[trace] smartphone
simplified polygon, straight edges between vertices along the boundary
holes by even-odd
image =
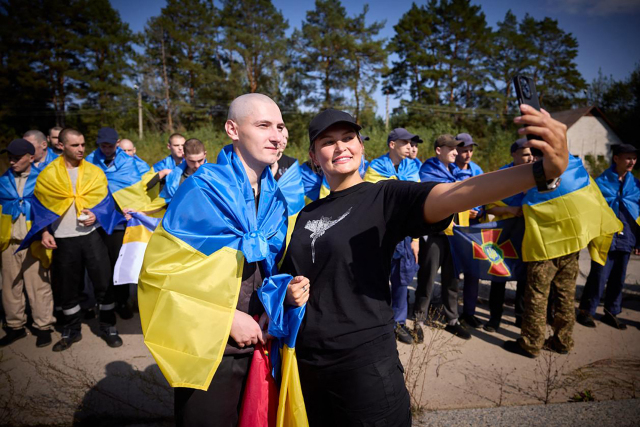
[[[514,86],[518,103],[520,105],[525,104],[530,106],[539,111],[541,108],[537,94],[534,81],[529,77],[522,75],[516,75],[513,79]],[[532,148],[531,151],[534,157],[542,157],[542,153],[539,149]],[[536,139],[535,135],[526,134],[527,140]]]

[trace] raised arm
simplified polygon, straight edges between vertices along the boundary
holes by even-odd
[[[532,163],[480,175],[461,182],[440,184],[434,187],[427,198],[424,208],[424,217],[426,222],[433,223],[443,220],[451,214],[471,209],[476,206],[482,205],[500,200],[531,188],[535,186]],[[528,126],[519,129],[518,133],[535,135],[540,138],[529,141],[525,146],[540,149],[543,153],[543,165],[546,178],[551,179],[559,177],[567,167],[569,154],[567,149],[566,126],[550,117],[549,113],[544,110],[538,111],[528,105],[521,105],[523,115],[515,118],[513,122]]]

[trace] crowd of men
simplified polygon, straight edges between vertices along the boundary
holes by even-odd
[[[97,148],[87,156],[85,136],[75,129],[54,127],[46,134],[32,129],[6,147],[10,166],[0,179],[2,274],[2,300],[5,336],[0,339],[0,348],[26,336],[28,306],[38,348],[50,345],[55,324],[60,328],[61,337],[53,346],[53,351],[63,351],[82,339],[81,319],[98,315],[102,339],[112,348],[123,345],[116,327],[116,314],[123,319],[131,318],[135,284],[114,286],[113,273],[123,242],[127,219],[133,211],[160,218],[181,184],[206,163],[207,153],[203,142],[173,133],[166,144],[170,154],[151,167],[136,155],[134,142],[120,137],[114,128],[101,128],[95,141]],[[505,298],[505,281],[490,282],[490,319],[485,324],[475,315],[480,278],[464,273],[462,314],[458,314],[459,276],[455,268],[447,231],[413,240],[408,237],[397,245],[390,271],[391,299],[396,325],[396,338],[402,343],[420,342],[425,338],[421,325],[443,322],[445,330],[463,339],[471,339],[470,328],[482,328],[491,334],[500,328]],[[517,281],[515,315],[521,338],[505,343],[506,350],[535,358],[543,348],[565,354],[573,348],[572,331],[576,317],[574,303],[579,251],[558,257],[529,262]],[[606,306],[601,321],[620,330],[627,327],[620,319],[622,290],[630,254],[637,251],[640,183],[631,173],[638,157],[634,146],[624,144],[613,147],[612,165],[596,181],[610,207],[623,225],[622,231],[613,235],[605,265],[593,261],[576,320],[587,327],[595,327],[594,315],[603,294]],[[386,179],[429,182],[457,182],[484,173],[472,160],[476,143],[470,134],[440,135],[433,143],[434,155],[422,163],[417,157],[422,138],[400,127],[388,133],[388,153],[362,166],[364,181],[376,182]],[[456,214],[454,224],[464,226],[513,217],[524,220],[523,195]],[[525,139],[519,139],[509,147],[513,162],[503,167],[516,167],[536,160]],[[307,202],[323,196],[321,173],[303,164],[301,169],[319,184],[312,189],[299,183]],[[279,160],[270,168],[277,181],[298,161],[283,154],[288,136],[285,129],[284,145],[279,146]],[[435,316],[432,309],[437,271],[440,275],[442,311]],[[418,273],[413,313],[409,313],[408,286]],[[550,314],[555,335],[545,341],[545,325]],[[406,325],[409,317],[415,318],[413,329]]]

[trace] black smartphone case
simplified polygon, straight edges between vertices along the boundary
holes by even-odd
[[[525,104],[530,106],[539,111],[541,108],[533,80],[526,76],[522,75],[516,75],[513,79],[514,86],[518,103],[520,105]],[[526,134],[527,140],[535,139],[537,136]]]

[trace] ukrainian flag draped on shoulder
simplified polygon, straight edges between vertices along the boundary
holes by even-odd
[[[134,158],[128,155],[121,149],[117,147],[115,156],[112,162],[107,166],[106,162],[106,158],[99,148],[87,156],[86,161],[95,165],[102,169],[107,178],[109,189],[120,209],[129,208],[136,210],[144,210],[150,201],[146,191],[146,185],[143,180],[141,173]]]
[[[41,171],[42,170],[58,157],[58,156],[51,148],[47,148],[46,155],[44,160],[40,162],[38,166],[36,168],[40,170]]]
[[[415,162],[411,161],[411,159],[403,159],[398,166],[397,172],[388,153],[371,161],[366,171],[364,178],[365,181],[375,183],[383,180],[394,179],[406,181],[420,182],[419,170]]]
[[[280,389],[277,417],[277,427],[302,426],[309,426],[300,382],[295,346],[297,336],[306,308],[306,304],[301,307],[293,307],[284,304],[288,283],[292,280],[292,276],[284,274],[278,274],[264,280],[262,287],[258,291],[258,295],[269,317],[268,333],[276,338],[277,347],[272,345],[271,361],[274,368],[274,377]]]
[[[604,265],[613,235],[622,229],[622,225],[602,195],[594,181],[590,177],[579,158],[570,155],[568,167],[562,175],[558,188],[551,192],[541,193],[535,188],[530,189],[522,199],[525,222],[525,233],[523,241],[523,258],[524,262],[547,260],[574,253],[588,246],[593,260]]]
[[[330,193],[330,189],[325,177],[321,174],[314,172],[306,161],[300,168],[305,199],[305,203],[308,204],[320,198],[320,199],[325,197]]]
[[[269,168],[265,168],[260,178],[260,198],[257,211],[254,194],[242,164],[230,146],[226,146],[218,164],[205,164],[179,187],[161,223],[152,236],[146,250],[139,282],[139,308],[145,343],[171,386],[207,390],[222,357],[227,343],[240,289],[244,262],[261,262],[266,276],[275,273],[277,263],[283,252],[287,228],[287,210],[285,197],[278,188]]]
[[[453,174],[458,181],[462,181],[472,177],[480,175],[484,173],[481,167],[474,162],[470,161],[468,165],[470,167],[466,169],[460,169],[457,165],[453,164]]]
[[[157,173],[158,172],[165,169],[169,169],[173,170],[177,165],[176,165],[175,161],[171,155],[170,155],[159,161],[154,164],[152,169]]]
[[[23,189],[23,193],[22,197],[19,196],[13,172],[10,168],[0,177],[0,252],[6,250],[11,240],[12,230],[13,225],[20,215],[25,215],[27,230],[31,229],[32,221],[32,208],[33,194],[38,175],[40,171],[39,169],[32,167]],[[30,246],[31,253],[42,262],[44,267],[48,269],[51,259],[51,250],[46,250],[41,244],[39,240],[35,240]]]
[[[165,184],[159,194],[159,196],[152,200],[150,204],[146,206],[145,211],[150,211],[163,208],[170,204],[180,184],[181,178],[187,166],[186,161],[184,161],[173,169],[171,173],[166,176]]]
[[[425,182],[452,183],[458,181],[453,173],[453,168],[450,164],[449,167],[445,166],[440,160],[435,157],[432,157],[425,161],[419,171],[420,181]],[[457,213],[457,224],[463,226],[469,226],[469,211]],[[453,234],[452,228],[453,222],[452,224],[445,232],[448,236]]]
[[[605,199],[616,215],[618,215],[620,210],[620,204],[623,204],[629,213],[635,220],[638,225],[640,225],[640,181],[630,173],[626,174],[621,185],[620,183],[619,176],[615,169],[615,164],[605,171],[595,180]]]
[[[63,157],[58,157],[39,174],[35,185],[32,206],[33,221],[32,226],[22,243],[19,250],[26,248],[30,243],[36,239],[41,230],[54,222],[61,216],[74,204],[78,215],[80,215],[83,209],[89,209],[96,217],[97,221],[107,233],[111,234],[115,226],[124,221],[124,217],[115,210],[115,203],[108,188],[106,176],[101,169],[83,159],[79,165],[75,193]]]

